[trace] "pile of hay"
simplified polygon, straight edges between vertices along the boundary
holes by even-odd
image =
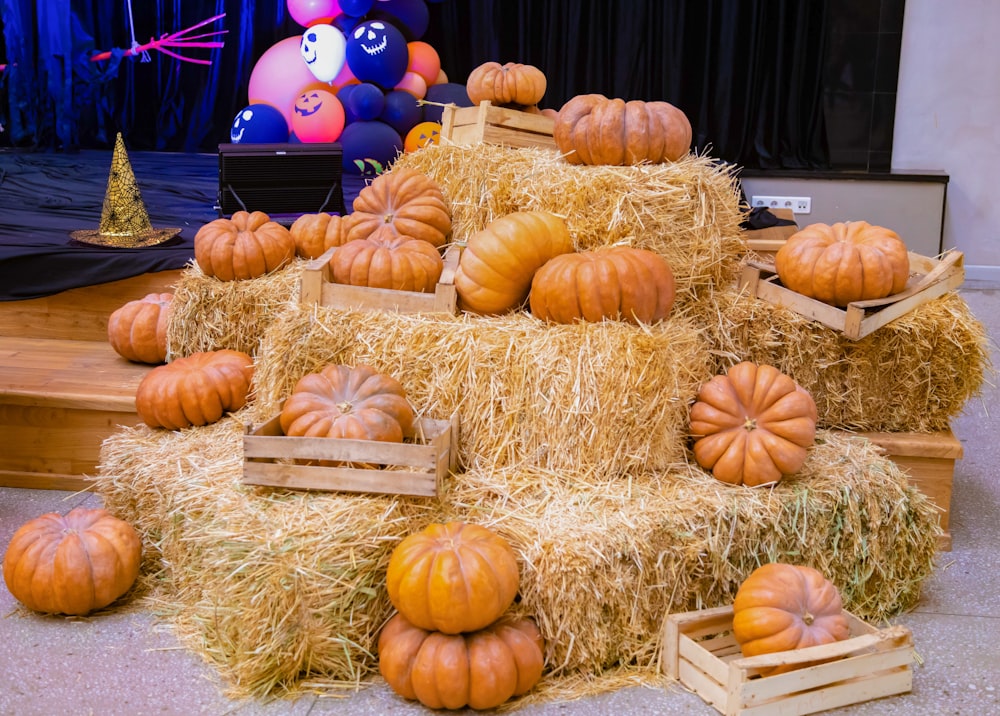
[[[946,430],[970,399],[980,394],[987,373],[992,371],[988,333],[956,291],[924,304],[856,342],[795,312],[732,290],[718,291],[690,309],[689,318],[706,329],[706,339],[719,359],[718,372],[740,359],[772,364],[795,379],[815,397],[821,426],[859,431],[922,432]]]
[[[167,336],[169,355],[176,357],[189,355],[196,352],[224,349],[238,350],[254,356],[257,352],[260,339],[266,329],[289,301],[298,301],[302,272],[307,262],[297,259],[286,267],[255,279],[224,281],[208,276],[193,262],[184,269],[173,290],[172,310]]]
[[[642,471],[663,470],[684,460],[689,405],[701,384],[711,377],[710,355],[699,331],[681,318],[645,328],[614,321],[550,326],[523,312],[498,318],[454,317],[444,314],[409,315],[384,312],[341,311],[316,306],[290,306],[265,335],[255,374],[259,421],[272,416],[300,377],[332,363],[351,365],[367,364],[401,381],[414,408],[425,417],[445,419],[458,412],[461,432],[460,463],[470,469],[535,466],[547,469],[598,469],[608,477]]]
[[[113,513],[132,523],[143,537],[152,608],[169,617],[182,641],[217,668],[233,695],[263,695],[308,688],[352,688],[377,670],[376,635],[391,613],[383,578],[392,548],[406,535],[433,521],[460,519],[488,525],[506,537],[518,554],[522,577],[518,612],[535,617],[546,640],[547,673],[540,692],[598,688],[605,675],[616,687],[615,666],[653,679],[658,671],[661,623],[668,612],[716,606],[731,600],[740,581],[760,563],[778,559],[814,565],[841,587],[847,608],[875,622],[913,605],[932,566],[937,534],[935,507],[906,484],[903,474],[864,440],[822,433],[801,474],[770,489],[732,488],[695,469],[633,475],[628,481],[566,470],[514,469],[469,472],[450,476],[440,500],[277,490],[240,485],[242,416],[209,427],[173,432],[138,427],[120,431],[105,442],[96,487]]]
[[[453,208],[453,240],[462,242],[497,218],[516,211],[545,210],[564,217],[578,250],[587,250],[622,242],[657,252],[669,262],[677,282],[677,305],[683,305],[705,292],[733,282],[746,245],[739,225],[743,218],[733,168],[707,156],[690,155],[674,163],[628,166],[584,166],[568,164],[555,149],[512,148],[484,143],[469,147],[441,144],[401,156],[392,166],[417,169],[436,181]]]

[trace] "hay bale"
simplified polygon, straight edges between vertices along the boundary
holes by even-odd
[[[255,373],[259,421],[272,416],[300,377],[332,363],[368,364],[400,381],[419,414],[443,420],[458,412],[461,426],[460,463],[470,469],[535,466],[551,469],[599,468],[607,476],[666,469],[684,460],[688,406],[702,382],[711,377],[709,354],[698,330],[682,318],[642,327],[615,321],[554,326],[521,312],[498,318],[381,312],[340,311],[322,307],[290,307],[266,334]]]
[[[172,311],[167,336],[169,355],[176,357],[189,355],[196,352],[223,349],[239,350],[251,355],[256,355],[262,333],[276,318],[288,302],[298,300],[302,272],[307,262],[297,259],[286,267],[255,279],[224,281],[206,275],[194,261],[186,267],[175,285]]]
[[[733,168],[707,156],[689,155],[677,162],[623,167],[570,165],[556,150],[537,148],[512,148],[484,143],[469,147],[444,144],[430,146],[421,151],[402,155],[392,166],[417,169],[436,181],[451,204],[453,216],[453,239],[460,243],[498,217],[520,210],[545,210],[564,217],[578,250],[587,250],[622,242],[661,254],[671,266],[677,283],[677,302],[680,307],[705,292],[734,281],[746,243],[739,226],[743,217],[739,207],[739,193]]]
[[[706,327],[706,337],[718,359],[717,373],[740,360],[770,363],[798,381],[816,400],[821,426],[860,431],[929,432],[949,429],[951,420],[959,415],[967,402],[981,392],[986,373],[992,370],[987,332],[957,292],[950,292],[921,306],[856,342],[835,331],[792,311],[730,290],[718,291],[690,309],[691,319]]]
[[[696,469],[640,475],[626,481],[537,469],[477,471],[451,476],[441,501],[252,488],[239,484],[242,425],[238,416],[209,427],[173,432],[138,427],[121,430],[105,442],[95,487],[113,513],[133,523],[144,539],[149,571],[157,571],[153,608],[169,616],[182,641],[216,666],[234,695],[263,695],[309,687],[330,689],[352,687],[376,672],[375,648],[378,630],[391,612],[383,584],[391,549],[406,535],[433,521],[460,519],[488,525],[508,538],[518,555],[523,579],[518,611],[535,617],[546,640],[547,674],[541,688],[565,694],[567,688],[594,688],[594,679],[623,665],[631,676],[657,674],[662,620],[668,612],[716,606],[731,600],[740,581],[761,562],[779,559],[816,566],[840,587],[847,609],[876,622],[913,605],[931,569],[938,531],[935,508],[909,486],[899,470],[864,439],[822,433],[801,474],[769,490],[727,486]]]

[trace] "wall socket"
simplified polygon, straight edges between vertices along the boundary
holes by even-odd
[[[751,208],[764,207],[775,209],[790,209],[796,214],[807,214],[811,213],[811,197],[773,196],[758,196],[756,195],[751,197]]]

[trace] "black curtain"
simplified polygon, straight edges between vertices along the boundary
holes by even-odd
[[[824,0],[637,0],[445,0],[429,3],[430,26],[422,39],[436,48],[449,79],[462,84],[472,68],[487,60],[524,62],[544,70],[550,83],[542,105],[556,109],[576,94],[599,93],[624,99],[667,100],[682,109],[692,121],[695,149],[749,168],[825,168],[829,165],[822,109],[823,73],[828,2]],[[127,133],[130,149],[214,152],[217,143],[227,140],[232,119],[246,103],[248,78],[257,58],[275,42],[303,31],[287,14],[285,0],[134,0],[134,29],[139,43],[225,13],[212,29],[227,29],[224,49],[184,52],[213,61],[209,67],[187,63],[153,52],[149,63],[121,55],[131,42],[126,0],[0,0],[7,69],[0,81],[6,96],[0,106],[0,122],[7,126],[0,142],[36,148],[110,147],[118,130]],[[87,59],[94,51],[118,48],[111,61],[94,64]]]

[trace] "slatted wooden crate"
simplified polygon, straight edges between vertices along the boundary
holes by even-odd
[[[553,136],[554,120],[549,117],[492,105],[490,101],[485,100],[477,106],[469,107],[444,106],[442,113],[442,137],[457,145],[470,145],[482,142],[513,147],[533,147],[556,148]]]
[[[664,624],[664,671],[726,716],[799,716],[908,692],[912,689],[913,644],[910,631],[901,625],[878,630],[846,611],[851,636],[847,640],[814,647],[744,658],[732,634],[733,611],[731,605],[713,609],[669,615]],[[821,663],[770,676],[759,676],[760,669],[785,664],[807,664],[817,661]]]
[[[346,285],[333,283],[330,262],[337,248],[333,247],[321,256],[309,262],[303,271],[300,288],[300,302],[307,304],[317,304],[347,310],[384,310],[407,313],[441,312],[455,314],[457,309],[457,294],[454,284],[454,278],[458,265],[460,250],[456,244],[446,250],[444,257],[444,269],[433,293],[428,293]]]
[[[949,251],[938,260],[922,256],[913,252],[909,252],[911,276],[903,292],[881,299],[854,302],[842,309],[802,295],[783,286],[772,263],[749,261],[743,270],[740,281],[740,288],[752,296],[789,309],[840,332],[850,339],[859,340],[923,304],[961,286],[964,281],[963,254],[958,251]]]
[[[411,434],[401,443],[348,439],[284,436],[277,415],[244,435],[243,484],[302,489],[437,497],[447,473],[457,469],[459,424],[457,413],[450,420],[418,419]],[[302,463],[318,461],[336,462],[333,466]]]

